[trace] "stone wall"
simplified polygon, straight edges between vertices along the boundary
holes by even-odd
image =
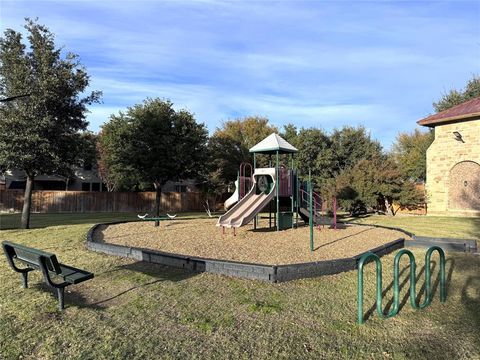
[[[437,126],[435,128],[435,140],[427,151],[427,176],[426,183],[428,210],[428,215],[476,216],[480,216],[480,119]],[[463,142],[456,139],[453,132],[457,131],[462,135]]]

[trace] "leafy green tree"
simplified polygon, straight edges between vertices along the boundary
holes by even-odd
[[[478,75],[474,75],[468,82],[464,89],[460,90],[452,89],[442,95],[441,99],[438,101],[433,103],[433,106],[436,112],[440,112],[460,104],[476,97],[480,97],[480,78]]]
[[[101,131],[98,136],[97,146],[98,166],[98,173],[108,191],[137,190],[141,181],[132,161],[130,158],[134,151],[133,147],[134,129],[125,114],[121,112],[117,115],[112,115],[109,121],[102,125]]]
[[[0,107],[0,169],[21,169],[25,171],[27,178],[21,222],[21,228],[29,228],[32,191],[35,177],[40,174],[57,174],[64,175],[70,173],[72,166],[78,165],[80,150],[82,143],[80,131],[85,130],[88,124],[85,118],[88,105],[99,101],[101,94],[94,91],[82,98],[89,84],[89,77],[85,69],[80,63],[77,55],[70,53],[63,57],[60,48],[56,48],[53,34],[44,26],[27,19],[25,27],[28,33],[27,39],[29,47],[24,44],[22,34],[11,29],[6,30],[0,40],[0,97],[9,97],[21,94],[29,94],[31,96],[4,103]]]
[[[370,207],[376,209],[384,207],[389,215],[395,215],[393,208],[394,201],[402,205],[408,205],[417,204],[423,201],[423,195],[416,188],[412,181],[404,177],[395,161],[388,157],[381,156],[369,160],[365,159],[361,160],[353,167],[345,171],[336,179],[337,189],[336,195],[339,200],[342,207],[349,209],[351,213],[355,213],[359,209],[363,207]]]
[[[416,128],[412,133],[403,132],[398,134],[398,135],[392,149],[392,155],[397,163],[402,174],[413,181],[420,182],[424,182],[426,178],[426,152],[428,148],[434,140],[434,135],[433,131],[422,132]]]
[[[325,196],[329,197],[336,192],[335,178],[339,176],[343,172],[350,169],[359,161],[365,159],[371,159],[382,155],[382,150],[381,145],[376,141],[371,139],[370,136],[363,127],[344,127],[340,129],[335,129],[330,135],[321,129],[313,128],[303,128],[299,130],[291,123],[285,126],[282,134],[284,138],[298,148],[298,152],[295,156],[295,166],[299,171],[301,178],[305,178],[310,170],[317,189]]]
[[[294,124],[288,123],[290,124],[284,125],[283,130],[280,135],[288,142],[294,146],[298,148],[298,132],[297,128]]]
[[[365,159],[369,160],[382,155],[382,147],[378,141],[371,139],[370,135],[363,126],[356,127],[344,126],[343,128],[334,130],[330,137],[331,143],[331,149],[333,153],[332,176],[337,176],[343,171],[351,168],[356,165],[359,161]]]
[[[155,98],[146,100],[141,104],[128,108],[126,112],[111,116],[110,121],[103,126],[100,136],[99,147],[104,154],[101,161],[114,181],[123,181],[128,183],[143,182],[152,184],[156,190],[155,213],[156,217],[160,215],[160,201],[162,188],[167,181],[190,178],[197,178],[203,175],[207,157],[206,147],[208,136],[207,128],[202,124],[198,124],[192,114],[186,110],[174,111],[172,101]]]
[[[217,186],[220,191],[225,191],[227,185],[236,179],[240,163],[244,162],[253,163],[253,156],[248,150],[273,132],[278,132],[277,128],[269,123],[267,118],[256,116],[251,116],[243,118],[225,121],[221,127],[216,129],[209,141],[210,164],[209,181]],[[265,159],[258,157],[259,162],[258,166],[266,165]]]
[[[98,139],[98,135],[90,131],[85,131],[80,135],[81,146],[79,155],[80,163],[79,165],[85,169],[94,169],[97,164],[97,153],[96,148]]]
[[[297,168],[301,177],[305,179],[310,169],[315,182],[319,188],[323,187],[327,181],[333,177],[332,173],[333,155],[334,155],[331,148],[332,144],[330,138],[323,130],[315,128],[310,128],[306,129],[302,128],[298,133],[296,141],[296,145],[299,151],[295,155]]]

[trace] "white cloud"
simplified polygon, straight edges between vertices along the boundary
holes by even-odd
[[[104,105],[94,105],[88,117],[94,130],[111,115],[148,97],[169,97],[177,106],[188,108],[213,131],[220,121],[239,114],[259,114],[269,116],[278,126],[290,121],[300,126],[321,126],[327,129],[345,124],[364,124],[386,145],[394,138],[396,131],[413,129],[418,118],[431,111],[431,102],[450,86],[460,87],[475,72],[480,72],[480,42],[478,30],[480,4],[472,2],[423,2],[357,2],[353,1],[289,2],[181,1],[160,2],[151,1],[0,1],[0,27],[20,29],[24,16],[39,17],[57,36],[58,43],[79,54],[91,76],[91,88],[104,91]]]

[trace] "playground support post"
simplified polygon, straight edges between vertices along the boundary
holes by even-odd
[[[238,194],[238,201],[242,200],[241,199],[241,185],[242,187],[241,182],[240,171],[241,170],[237,171],[237,182],[238,190],[237,188]],[[241,167],[243,165],[240,165],[240,169]]]
[[[272,203],[270,200],[269,205],[269,229],[273,228],[272,227]]]
[[[309,218],[310,238],[310,251],[312,252],[314,251],[314,247],[313,226],[313,188],[311,178],[311,170],[309,170],[309,180],[308,184],[309,196]]]
[[[294,186],[294,178],[295,174],[294,169],[294,155],[295,154],[291,153],[291,170],[290,177],[289,181],[290,181],[291,204],[292,222],[292,228],[294,228],[293,216],[295,208],[294,205],[295,205],[294,202],[295,191]]]
[[[279,163],[279,152],[277,149],[276,154],[276,214],[277,212],[276,223],[277,231],[281,230],[280,229],[280,205],[279,194],[280,182]]]
[[[296,228],[298,228],[299,206],[300,198],[299,200],[300,192],[300,185],[299,178],[299,174],[296,170],[295,192],[296,192],[296,210],[295,214],[296,220]]]
[[[410,285],[410,303],[413,309],[422,309],[428,306],[431,302],[433,298],[431,283],[431,256],[434,251],[439,252],[440,262],[440,269],[439,273],[440,281],[440,302],[444,303],[446,299],[445,276],[445,255],[444,250],[437,246],[433,246],[428,249],[425,256],[425,301],[421,304],[416,305],[416,267],[415,258],[412,252],[406,249],[399,250],[394,259],[394,282],[393,289],[394,293],[393,306],[391,310],[386,314],[383,313],[382,298],[382,267],[380,258],[375,253],[366,253],[360,259],[358,265],[358,278],[357,299],[358,303],[357,314],[357,320],[358,324],[364,324],[363,311],[363,269],[366,262],[373,259],[376,264],[376,309],[379,316],[384,319],[394,316],[398,313],[400,306],[400,287],[399,283],[400,271],[400,260],[403,255],[408,255],[410,263],[410,273],[409,277]]]
[[[332,201],[333,209],[333,227],[336,231],[337,227],[337,201],[336,197],[333,197]]]

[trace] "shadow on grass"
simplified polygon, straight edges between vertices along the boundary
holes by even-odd
[[[147,275],[155,279],[145,283],[133,286],[128,289],[119,292],[115,294],[94,302],[82,305],[87,307],[102,308],[108,307],[108,303],[126,294],[139,289],[143,289],[154,284],[162,282],[179,282],[197,275],[197,273],[182,269],[177,269],[161,265],[141,261],[130,264],[120,266],[112,270],[99,274],[99,277],[107,276],[113,272],[124,271],[131,271]]]
[[[115,301],[130,293],[143,290],[150,286],[163,282],[179,282],[190,278],[197,275],[197,273],[182,269],[177,269],[165,266],[140,261],[130,264],[119,266],[111,270],[95,274],[95,278],[86,282],[83,291],[77,290],[76,285],[68,286],[65,290],[65,307],[76,306],[80,308],[88,308],[98,310],[105,310],[115,303]],[[114,273],[118,273],[123,271],[139,273],[152,277],[152,281],[143,282],[132,286],[126,289],[117,291],[115,288],[115,282],[109,282],[108,277]],[[95,291],[88,296],[89,287],[87,283],[95,281],[103,282],[101,288],[104,289],[106,294],[96,294]],[[52,288],[42,281],[29,287],[45,291],[50,292],[56,300],[57,296],[56,290]]]
[[[480,330],[480,276],[469,276],[463,288],[462,289],[461,300],[463,304],[468,312],[470,317],[474,318],[475,328]],[[479,345],[480,343],[480,337],[479,339]]]
[[[452,276],[455,265],[455,260],[452,258],[448,258],[445,263],[446,271],[446,276],[445,283],[447,300]],[[410,297],[410,283],[403,297],[400,301],[398,313],[402,310],[407,303]],[[425,296],[426,289],[424,281],[422,286],[416,295],[415,301],[418,305],[421,299],[421,298]],[[438,271],[435,281],[432,286],[432,299],[438,291],[438,289],[440,282],[440,275]],[[370,318],[376,310],[376,301],[367,311],[364,316],[365,320]],[[382,291],[382,300],[385,300],[386,294],[394,287],[394,281],[392,280],[388,286]],[[409,275],[403,279],[399,285],[399,292],[401,293],[405,286],[409,283],[410,278]],[[388,313],[393,305],[394,301],[393,297],[388,301],[383,310],[384,314]],[[425,264],[416,275],[415,282],[417,284],[424,273],[426,268]],[[410,265],[406,265],[399,273],[399,278],[400,280],[406,271],[410,272]],[[435,276],[435,271],[437,264],[435,261],[431,261],[431,271],[432,277]]]
[[[480,334],[478,330],[480,327],[480,276],[468,276],[461,290],[461,295],[462,311],[459,318],[453,323],[451,323],[451,331],[454,331],[459,335],[455,336],[449,336],[447,342],[444,331],[430,331],[427,336],[418,336],[412,337],[409,347],[414,348],[429,349],[430,354],[425,354],[424,358],[440,358],[445,359],[468,358],[478,358],[480,346]],[[456,266],[456,272],[460,272],[468,271],[478,273],[478,262],[467,258],[460,260]],[[465,336],[473,340],[475,345],[466,352]],[[447,279],[451,279],[451,271],[449,269]],[[447,290],[447,303],[449,300]],[[447,287],[450,281],[447,280]],[[446,314],[447,319],[449,314]]]

